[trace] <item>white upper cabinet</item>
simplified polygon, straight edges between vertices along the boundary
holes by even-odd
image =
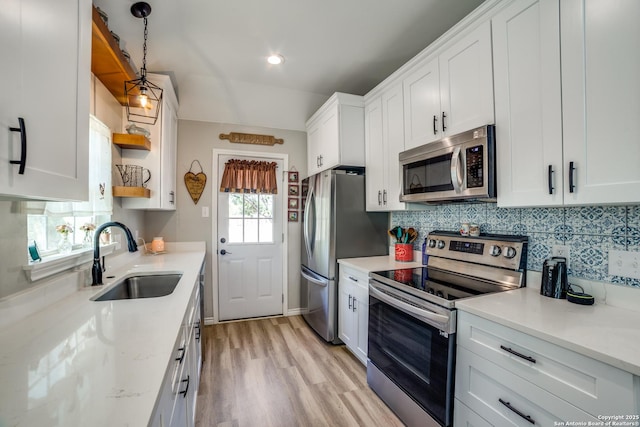
[[[559,0],[517,0],[492,18],[494,75],[495,79],[495,101],[498,204],[504,207],[538,205],[557,206],[563,203],[562,119],[561,108],[560,55],[559,33],[560,29]]]
[[[164,75],[148,74],[149,80],[161,87],[163,91],[162,107],[159,118],[155,125],[138,125],[147,128],[150,132],[151,147],[150,151],[122,149],[122,159],[124,164],[133,164],[142,166],[150,170],[150,177],[147,186],[151,193],[150,198],[124,198],[122,202],[122,208],[150,210],[176,210],[176,171],[177,149],[177,114],[178,102],[170,78]]]
[[[640,48],[640,3],[636,0],[618,0],[613,2],[605,0],[561,0],[561,31],[564,163],[568,177],[564,184],[565,204],[640,203]]]
[[[365,141],[366,163],[366,207],[368,211],[388,211],[405,209],[405,203],[400,202],[401,174],[398,158],[400,152],[404,150],[403,93],[402,84],[395,84],[379,95],[366,102],[365,111]]]
[[[365,155],[364,150],[364,109],[363,98],[359,96],[341,93],[336,93],[306,122],[307,134],[307,151],[308,161],[307,168],[309,176],[313,175],[319,172],[341,166],[364,166]]]
[[[405,149],[409,149],[486,124],[494,123],[493,96],[493,82],[491,48],[491,23],[487,21],[468,33],[454,39],[453,44],[441,51],[437,52],[438,56],[426,60],[403,79],[404,101]]]
[[[405,127],[405,148],[410,149],[439,139],[441,135],[440,120],[441,112],[438,59],[435,58],[420,67],[405,78],[403,82],[404,93]]]
[[[640,51],[636,46],[640,36],[640,2],[629,0],[610,2],[602,0],[585,1],[581,0],[519,0],[512,3],[493,18],[493,38],[495,85],[496,135],[498,166],[498,205],[503,207],[577,205],[620,203],[636,203],[640,201],[640,145],[637,140],[640,133]]]
[[[0,15],[0,55],[2,62],[0,81],[0,128],[0,197],[58,200],[86,200],[88,196],[88,160],[91,33],[91,2],[87,0],[8,0],[3,3]],[[21,172],[20,160],[24,165]]]
[[[440,127],[444,136],[454,135],[481,126],[494,123],[493,81],[491,41],[491,23],[487,21],[470,33],[459,40],[452,46],[439,55],[440,79],[440,94],[442,111],[441,116]]]

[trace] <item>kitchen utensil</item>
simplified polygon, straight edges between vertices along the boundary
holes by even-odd
[[[150,180],[151,176],[150,170],[138,165],[127,165],[115,164],[121,176],[124,187],[146,187],[148,181]],[[147,175],[145,179],[145,174]]]
[[[388,231],[389,236],[393,238],[394,239],[398,240],[397,235],[397,229],[400,227],[396,226]]]
[[[418,235],[418,233],[416,229],[412,227],[409,227],[407,230],[408,239],[407,243],[412,243],[417,239]]]
[[[568,285],[566,258],[560,257],[554,257],[544,261],[543,265],[542,278],[540,293],[542,295],[558,299],[565,299]]]

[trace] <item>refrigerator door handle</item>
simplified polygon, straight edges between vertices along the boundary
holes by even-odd
[[[304,208],[304,234],[305,248],[307,252],[308,259],[312,259],[312,254],[314,247],[316,222],[315,203],[315,195],[313,181],[311,178],[309,182],[308,196]],[[311,217],[313,218],[311,222]]]
[[[310,274],[305,271],[305,269],[302,269],[301,272],[302,277],[314,284],[320,286],[325,287],[329,284],[327,279],[314,277]]]

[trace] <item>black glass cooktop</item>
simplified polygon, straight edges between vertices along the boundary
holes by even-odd
[[[422,267],[418,268],[381,271],[371,273],[372,278],[380,280],[385,283],[398,288],[407,287],[451,301],[483,294],[505,290],[498,286],[487,288],[486,284],[472,279],[468,279],[460,283],[453,283],[442,279],[442,273],[438,274],[434,271],[430,278],[430,271],[428,267]]]

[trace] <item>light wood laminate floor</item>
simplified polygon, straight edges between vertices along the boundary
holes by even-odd
[[[196,425],[200,427],[217,426],[233,427],[292,426],[403,426],[401,422],[367,386],[365,368],[345,347],[327,344],[314,333],[300,316],[293,316],[225,323],[204,327],[207,345],[197,403]]]

